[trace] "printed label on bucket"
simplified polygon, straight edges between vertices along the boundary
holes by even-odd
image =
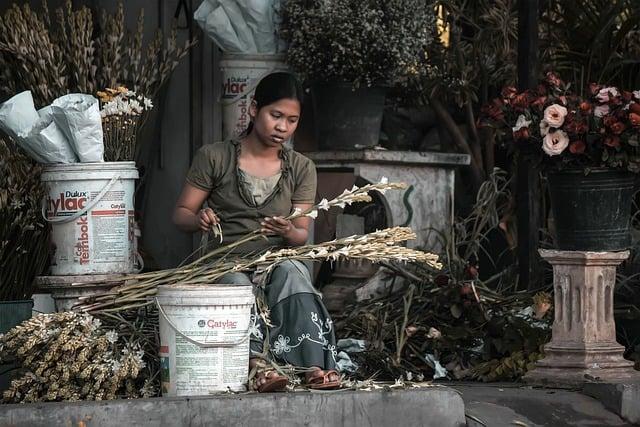
[[[228,100],[238,99],[227,112],[227,120],[232,121],[225,124],[232,129],[233,136],[240,135],[248,126],[250,121],[249,110],[249,105],[253,95],[253,91],[246,90],[251,86],[252,77],[249,75],[235,76],[227,78],[223,84],[222,93],[222,98]],[[236,99],[243,94],[242,98]]]
[[[248,331],[251,306],[217,306],[213,311],[211,307],[173,307],[169,305],[164,308],[166,315],[181,333],[200,343],[215,342],[233,343],[243,341],[231,347],[203,347],[192,343],[174,331],[160,315],[160,326],[161,344],[175,343],[175,351],[170,356],[173,361],[170,365],[169,379],[173,383],[169,389],[174,390],[176,396],[193,395],[205,395],[213,391],[242,390],[247,380],[248,374],[249,346]]]
[[[83,274],[98,272],[102,269],[106,272],[129,272],[133,264],[132,244],[134,237],[131,228],[133,220],[133,199],[123,190],[115,188],[106,193],[96,205],[86,213],[72,221],[64,223],[53,223],[52,238],[56,248],[52,265],[61,269],[57,274]],[[100,188],[68,188],[62,191],[52,190],[47,199],[46,217],[52,221],[67,218],[81,210],[100,193]]]
[[[240,95],[244,94],[245,91],[250,82],[251,78],[248,74],[244,76],[235,76],[227,78],[223,84],[222,93],[222,99],[232,99]]]

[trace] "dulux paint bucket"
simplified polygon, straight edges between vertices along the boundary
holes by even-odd
[[[49,165],[44,168],[41,179],[48,189],[47,197],[43,204],[43,216],[52,226],[51,238],[54,249],[51,268],[51,275],[74,275],[128,273],[135,271],[136,265],[136,242],[134,214],[134,202],[135,180],[139,175],[134,162],[101,162],[99,163],[78,163]]]
[[[283,54],[260,54],[254,55],[224,54],[220,62],[223,84],[221,99],[223,122],[223,136],[224,140],[240,135],[248,126],[250,121],[249,108],[256,87],[262,78],[274,72],[288,70]]]

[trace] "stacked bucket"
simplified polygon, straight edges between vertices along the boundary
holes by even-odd
[[[135,181],[139,175],[134,162],[101,162],[97,163],[75,163],[50,165],[45,168],[41,178],[47,189],[47,197],[43,203],[42,214],[52,227],[51,239],[52,251],[50,275],[37,278],[39,288],[44,291],[50,291],[55,303],[56,311],[69,310],[80,296],[92,294],[112,285],[95,285],[100,279],[135,272],[137,268],[137,230],[134,218],[134,201]]]

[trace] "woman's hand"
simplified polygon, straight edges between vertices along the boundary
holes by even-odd
[[[282,217],[265,217],[261,223],[261,232],[264,234],[278,235],[286,238],[295,228],[291,221],[286,219]]]
[[[215,213],[211,208],[200,209],[196,217],[197,221],[197,225],[201,231],[207,232],[211,230],[213,226],[220,223],[220,221],[218,217]]]

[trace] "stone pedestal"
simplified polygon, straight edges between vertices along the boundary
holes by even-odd
[[[555,316],[552,332],[552,341],[545,346],[545,356],[524,378],[528,383],[558,387],[578,387],[587,382],[599,381],[610,382],[625,382],[640,379],[640,373],[633,369],[633,363],[623,358],[624,347],[617,343],[613,310],[613,299],[616,276],[616,267],[629,256],[629,252],[595,252],[540,250],[541,256],[553,266],[554,284],[554,302]]]

